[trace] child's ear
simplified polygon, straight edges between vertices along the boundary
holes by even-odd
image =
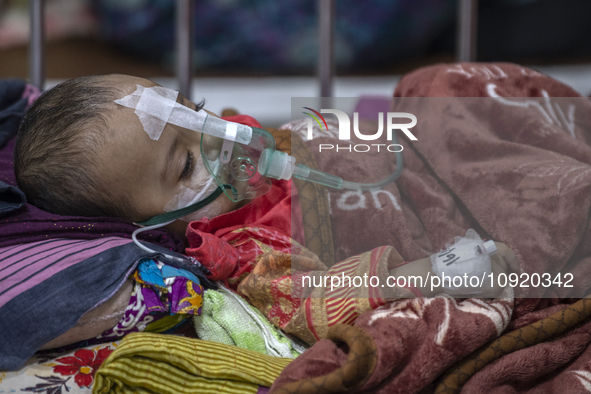
[[[236,109],[232,108],[224,108],[222,111],[221,116],[224,117],[234,116],[239,115],[239,113]]]

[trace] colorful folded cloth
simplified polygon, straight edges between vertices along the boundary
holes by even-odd
[[[281,372],[292,360],[288,358],[278,358],[224,344],[185,337],[147,333],[134,333],[125,337],[117,348],[102,365],[95,377],[94,394],[111,392],[124,393],[158,393],[162,394],[209,393],[221,394],[226,393],[257,393],[263,387],[270,387]]]
[[[220,290],[209,290],[204,293],[204,301],[201,315],[195,315],[193,319],[197,335],[202,339],[232,345],[277,357],[298,357],[305,349],[292,341],[276,328],[256,309],[250,305],[239,296],[227,289],[221,286]]]
[[[129,303],[122,318],[115,327],[103,333],[94,340],[89,340],[88,343],[101,342],[106,338],[115,339],[132,332],[144,331],[151,332],[164,332],[175,328],[191,315],[197,315],[201,313],[203,289],[199,278],[191,272],[164,264],[156,259],[145,258],[140,260],[136,269],[133,274],[134,286]]]

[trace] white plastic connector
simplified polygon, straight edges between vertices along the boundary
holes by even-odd
[[[266,149],[261,158],[259,165],[259,170],[263,170],[266,166],[266,174],[261,174],[274,179],[285,180],[291,179],[295,169],[296,159],[284,152],[278,151],[271,151],[270,149]],[[267,160],[270,163],[267,165]]]
[[[489,256],[497,253],[497,248],[495,242],[491,240],[487,240],[489,241],[484,242],[483,246],[487,251],[489,255]]]

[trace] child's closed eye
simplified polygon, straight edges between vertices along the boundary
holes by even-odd
[[[189,150],[187,153],[186,163],[184,168],[179,178],[179,182],[190,177],[194,169],[195,165],[195,161],[193,153]]]

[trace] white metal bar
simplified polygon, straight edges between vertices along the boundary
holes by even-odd
[[[176,68],[179,87],[179,91],[187,98],[191,101],[192,85],[192,63],[193,35],[192,12],[193,0],[177,0],[176,11]]]
[[[458,18],[457,41],[457,60],[460,62],[471,62],[476,61],[477,51],[477,27],[478,5],[478,0],[458,0]]]
[[[335,0],[318,0],[319,43],[318,66],[318,73],[320,85],[320,97],[332,97],[333,93],[333,80],[335,68],[334,59],[334,30],[335,8]]]
[[[29,76],[30,82],[36,86],[41,90],[43,90],[45,82],[45,56],[44,42],[45,34],[44,11],[44,0],[29,0],[30,27],[29,50]]]

